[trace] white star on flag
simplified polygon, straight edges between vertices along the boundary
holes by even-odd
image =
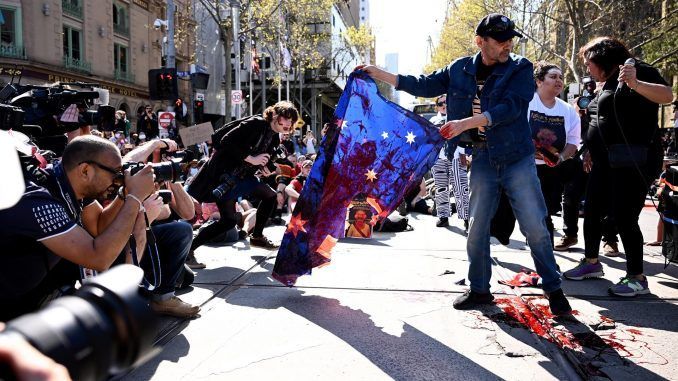
[[[406,137],[407,143],[411,144],[414,143],[415,139],[415,136],[412,131],[409,131]]]
[[[377,178],[377,174],[373,169],[369,169],[365,174],[365,175],[369,181],[374,182]]]
[[[387,139],[389,136],[387,132],[385,130],[381,135],[383,139]]]

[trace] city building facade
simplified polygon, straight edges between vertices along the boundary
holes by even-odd
[[[138,111],[144,105],[150,103],[159,108],[167,108],[162,103],[149,101],[148,82],[148,70],[161,67],[163,63],[164,43],[164,28],[153,28],[155,19],[166,19],[166,2],[157,0],[0,0],[0,10],[2,14],[0,50],[0,84],[5,84],[20,77],[22,84],[42,85],[57,82],[73,82],[94,83],[110,92],[109,104],[117,109],[126,111],[130,120],[134,121]],[[186,72],[194,51],[194,39],[189,37],[195,25],[192,16],[190,1],[175,0],[175,23],[184,29],[185,38],[178,38],[176,45],[176,68]],[[189,88],[185,81],[179,81],[180,94],[188,94]]]

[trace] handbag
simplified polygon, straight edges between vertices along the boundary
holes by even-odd
[[[617,124],[626,144],[606,144],[600,125],[598,110],[596,113],[596,118],[599,134],[603,143],[606,147],[608,152],[608,160],[610,168],[627,168],[636,166],[639,167],[644,165],[647,160],[648,146],[633,144],[629,144],[624,134],[622,126],[616,111],[616,95],[615,93],[613,103],[613,108]],[[596,97],[596,101],[599,102],[600,96],[600,91]]]
[[[642,166],[647,162],[648,147],[634,144],[610,144],[608,147],[608,160],[611,168],[622,168],[638,166]]]

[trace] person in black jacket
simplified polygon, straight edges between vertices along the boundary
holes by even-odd
[[[216,202],[221,216],[219,221],[201,230],[193,241],[192,251],[218,235],[232,228],[236,223],[235,203],[239,197],[252,197],[261,201],[257,209],[256,223],[250,238],[250,245],[272,249],[279,247],[263,235],[263,228],[276,203],[276,192],[269,186],[259,181],[255,173],[265,176],[270,175],[275,169],[272,160],[276,147],[280,145],[279,133],[291,133],[299,113],[291,102],[281,101],[267,108],[262,115],[257,115],[227,124],[215,133],[213,141],[216,151],[188,186],[187,190],[189,194],[201,202]]]
[[[649,186],[658,175],[662,164],[663,155],[658,137],[658,116],[659,104],[670,102],[673,95],[670,87],[658,70],[646,63],[633,60],[631,54],[622,42],[610,37],[599,37],[584,45],[579,53],[593,79],[603,83],[602,88],[588,106],[587,111],[591,118],[586,137],[586,143],[589,153],[584,159],[585,169],[591,170],[586,194],[584,226],[585,256],[577,266],[563,274],[566,279],[577,280],[604,276],[603,267],[598,259],[602,230],[601,220],[608,213],[613,217],[623,244],[626,257],[626,274],[620,282],[608,289],[609,294],[627,297],[650,293],[643,267],[643,236],[638,224],[639,215],[644,205]]]

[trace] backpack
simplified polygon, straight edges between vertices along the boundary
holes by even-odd
[[[373,229],[374,231],[383,232],[395,232],[410,231],[414,229],[409,224],[408,217],[397,215],[390,215],[376,223]]]

